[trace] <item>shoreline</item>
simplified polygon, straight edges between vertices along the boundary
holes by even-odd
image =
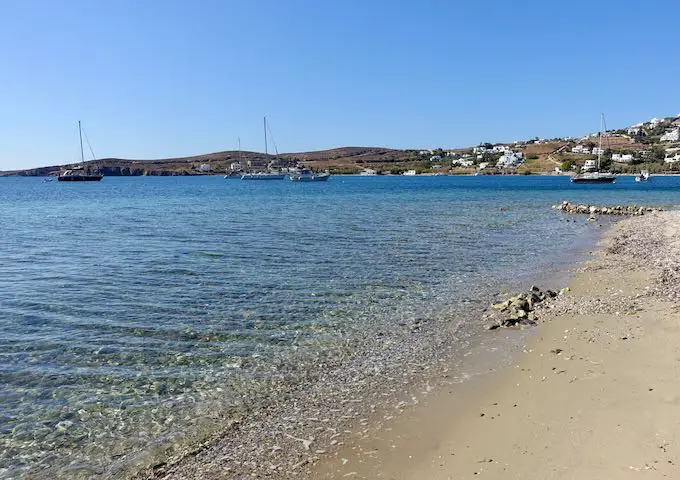
[[[501,329],[461,340],[453,326],[442,332],[438,345],[412,344],[409,349],[431,348],[437,355],[423,354],[424,359],[440,358],[432,364],[408,364],[399,372],[380,366],[368,374],[360,369],[347,371],[330,369],[328,376],[340,375],[337,380],[345,390],[329,393],[337,408],[329,408],[328,391],[308,390],[306,399],[294,391],[284,392],[283,401],[257,412],[243,425],[235,424],[236,431],[212,443],[155,467],[136,478],[174,479],[187,478],[310,478],[469,478],[496,467],[502,455],[515,456],[503,450],[503,444],[488,450],[487,445],[502,438],[509,447],[516,440],[510,432],[524,429],[528,418],[544,415],[542,424],[549,423],[559,412],[544,408],[543,404],[560,405],[553,392],[515,391],[514,386],[536,380],[531,371],[545,371],[541,378],[567,378],[565,369],[553,370],[554,357],[573,359],[573,355],[560,356],[574,346],[565,339],[565,345],[548,349],[546,344],[559,343],[566,322],[573,325],[577,316],[588,318],[589,309],[600,316],[611,310],[636,311],[641,290],[645,299],[656,301],[661,294],[650,279],[659,274],[640,267],[650,258],[629,242],[638,241],[644,246],[666,246],[655,225],[664,218],[677,218],[680,213],[672,211],[645,215],[616,222],[606,234],[594,259],[585,262],[569,282],[572,292],[541,308],[539,327],[520,331]],[[529,413],[526,419],[515,415],[515,424],[508,425],[496,420],[510,418],[519,411]],[[528,442],[535,449],[546,432],[534,432]],[[383,346],[383,360],[393,360],[389,339]],[[622,242],[625,247],[623,253],[605,253]],[[464,345],[462,357],[451,353],[451,347]],[[607,266],[614,254],[618,266],[616,272]],[[375,384],[393,386],[389,391],[376,391]],[[615,302],[610,304],[601,297],[611,294]],[[480,458],[491,460],[479,471]],[[669,260],[665,257],[652,259],[657,265]],[[506,461],[497,474],[507,471],[510,462]],[[597,286],[588,279],[595,274],[599,278]],[[518,396],[529,409],[519,409]],[[610,293],[612,280],[620,291]],[[596,341],[607,341],[608,335],[598,335]],[[644,224],[642,230],[631,231],[639,222]],[[431,328],[427,321],[416,328]],[[480,425],[479,418],[494,421]],[[517,478],[533,478],[525,472]],[[334,381],[324,378],[322,384]],[[484,328],[480,315],[479,328]]]
[[[463,384],[445,386],[371,439],[359,439],[307,471],[305,479],[350,478],[440,479],[505,478],[539,479],[552,478],[638,478],[642,471],[646,478],[672,478],[680,475],[680,389],[675,381],[679,370],[680,346],[678,313],[680,294],[680,242],[674,239],[680,232],[680,210],[626,219],[613,225],[605,235],[594,258],[584,263],[569,283],[570,291],[540,311],[540,326],[522,339],[523,345],[510,367],[506,366]],[[507,331],[488,332],[487,341],[507,337]]]
[[[495,294],[481,294],[479,307],[455,312],[438,312],[433,316],[412,318],[405,324],[396,319],[391,331],[371,332],[367,340],[372,348],[346,362],[342,358],[336,363],[324,359],[321,370],[311,374],[305,384],[282,390],[276,401],[249,413],[243,423],[238,419],[226,430],[191,451],[185,451],[149,468],[142,467],[132,478],[160,479],[207,478],[243,479],[252,477],[277,479],[301,478],[356,439],[355,435],[364,436],[388,426],[390,421],[408,417],[412,409],[433,395],[441,385],[458,385],[465,389],[472,378],[484,377],[488,370],[509,362],[520,349],[524,337],[532,334],[532,330],[504,330],[504,338],[490,338],[484,334],[484,308],[500,295],[496,289]],[[572,260],[567,264],[555,265],[551,274],[542,271],[530,277],[515,278],[501,287],[510,290],[527,287],[533,279],[552,289],[559,289],[570,275],[565,269],[567,265],[574,265],[586,257],[586,248],[595,243],[593,238],[566,255]],[[145,464],[154,465],[148,458],[139,458]],[[593,226],[593,237],[599,237],[599,232]]]

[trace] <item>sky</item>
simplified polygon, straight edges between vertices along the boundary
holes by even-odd
[[[112,0],[106,1],[0,0],[0,171],[70,163],[80,160],[77,123],[79,119],[96,158],[155,159],[237,149],[239,138],[242,150],[264,151],[262,120],[265,115],[279,152],[298,152],[346,146],[378,146],[396,148],[451,148],[540,137],[575,136],[599,130],[600,112],[606,115],[607,127],[622,127],[657,117],[680,115],[680,54],[678,32],[679,0],[638,1],[616,0],[554,2],[547,0],[406,1],[360,0],[329,1],[311,0]]]

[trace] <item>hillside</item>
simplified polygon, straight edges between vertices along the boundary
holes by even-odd
[[[148,160],[137,160],[114,158],[108,158],[86,161],[84,165],[86,169],[99,172],[106,176],[169,175],[190,175],[223,174],[230,170],[230,165],[235,162],[241,163],[246,169],[249,163],[253,169],[263,169],[269,164],[280,166],[292,166],[299,162],[308,167],[332,171],[362,169],[356,166],[365,163],[392,163],[406,160],[412,155],[411,151],[371,147],[345,147],[319,151],[294,153],[285,153],[278,155],[269,155],[259,152],[239,151],[224,151],[188,157],[184,157]],[[56,175],[61,170],[77,164],[49,166],[23,170],[0,172],[0,176],[39,176]],[[209,171],[201,171],[201,165],[209,165]]]

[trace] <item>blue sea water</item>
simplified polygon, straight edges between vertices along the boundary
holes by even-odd
[[[620,177],[614,185],[572,185],[566,177],[336,177],[325,183],[247,182],[211,177],[107,177],[101,183],[63,184],[35,178],[0,178],[0,478],[94,475],[132,452],[202,439],[235,411],[245,411],[265,394],[263,386],[289,364],[299,370],[305,357],[334,348],[370,329],[388,327],[406,317],[479,306],[495,293],[565,269],[598,240],[599,227],[550,209],[562,200],[610,205],[634,203],[672,208],[680,204],[680,177],[655,177],[649,182],[635,183],[632,177]]]

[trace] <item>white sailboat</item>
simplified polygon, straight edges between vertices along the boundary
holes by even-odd
[[[601,123],[599,135],[599,140],[597,162],[596,167],[593,161],[586,161],[586,163],[579,174],[575,175],[570,179],[572,183],[596,184],[613,183],[616,181],[616,177],[610,173],[606,173],[600,172],[601,162],[601,157],[603,152],[602,147],[602,137],[606,131],[604,120],[604,114],[601,114]],[[591,170],[595,168],[594,172]]]
[[[269,166],[267,171],[245,173],[241,177],[242,180],[283,180],[286,176],[280,172],[270,171]],[[265,155],[269,156],[268,155],[267,128],[267,120],[264,116],[264,128],[265,150]]]
[[[90,174],[86,169],[84,165],[84,157],[82,133],[81,122],[78,121],[80,143],[81,165],[66,170],[59,174],[57,178],[58,182],[64,182],[101,181],[104,176],[97,174]]]

